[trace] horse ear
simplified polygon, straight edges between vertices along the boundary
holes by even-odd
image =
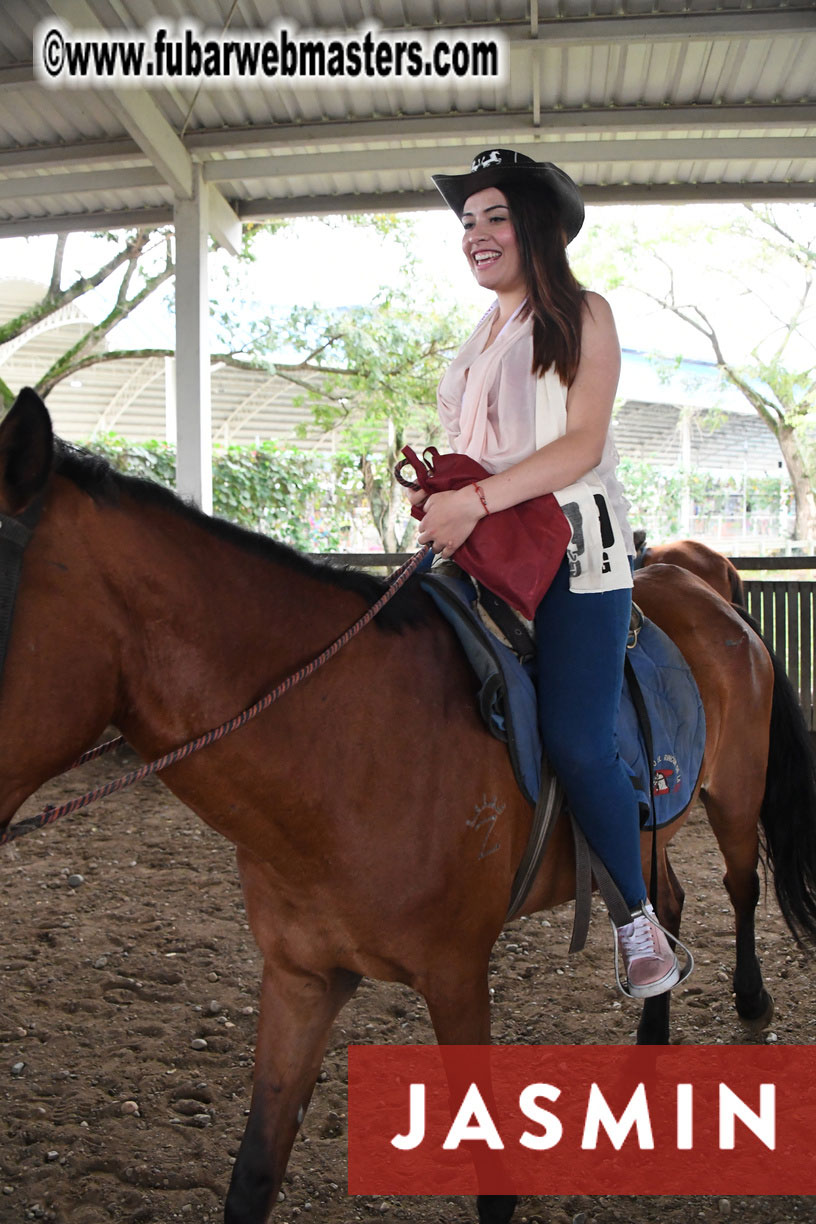
[[[53,453],[53,431],[50,416],[42,400],[31,388],[23,388],[0,426],[0,505],[6,514],[18,515],[44,487],[51,469]]]

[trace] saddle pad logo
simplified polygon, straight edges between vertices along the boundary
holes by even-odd
[[[679,790],[682,784],[682,776],[679,763],[676,757],[670,754],[665,754],[658,757],[654,762],[653,781],[653,796],[658,797],[665,797]]]

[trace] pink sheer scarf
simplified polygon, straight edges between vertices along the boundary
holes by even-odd
[[[503,470],[529,455],[535,448],[535,384],[531,374],[532,360],[532,318],[520,318],[524,303],[513,314],[490,345],[485,348],[497,307],[495,303],[476,327],[448,368],[438,387],[438,405],[441,422],[447,431],[452,449],[476,459],[492,472]]]

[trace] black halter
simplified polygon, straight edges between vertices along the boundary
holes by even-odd
[[[3,673],[10,635],[14,609],[24,553],[42,513],[44,498],[40,493],[19,516],[15,517],[0,513],[0,678]]]

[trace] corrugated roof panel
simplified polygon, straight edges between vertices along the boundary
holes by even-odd
[[[183,99],[183,116],[179,130],[186,132],[191,126],[210,128],[221,125],[240,126],[249,120],[243,100],[244,91],[230,90],[221,90],[217,91],[194,88],[180,91],[179,97]],[[254,89],[254,85],[247,88]]]
[[[722,40],[713,42],[701,48],[698,54],[698,60],[703,68],[698,85],[693,76],[683,82],[685,92],[678,94],[674,101],[681,102],[694,100],[703,103],[722,102],[722,81],[729,55],[729,44]]]
[[[754,99],[770,97],[794,101],[813,95],[816,78],[816,12],[814,12],[814,34],[810,37],[775,41],[769,45],[762,70],[755,82],[752,95]]]
[[[609,60],[605,75],[605,92],[599,104],[611,103],[615,105],[620,105],[624,96],[625,66],[624,48],[618,44],[610,48]]]
[[[4,6],[3,19],[0,29],[0,64],[13,63],[23,61],[30,57],[31,41],[31,22],[35,23],[50,13],[46,0],[33,0],[27,11],[18,5],[10,4]]]
[[[106,100],[94,91],[83,91],[72,100],[69,109],[63,105],[63,96],[58,91],[23,88],[10,102],[15,111],[25,109],[29,116],[38,116],[38,123],[27,122],[27,138],[20,143],[28,144],[51,143],[56,135],[56,142],[75,143],[101,138],[121,130],[119,124],[113,120]],[[43,136],[38,133],[49,133]],[[31,133],[35,138],[32,142]]]
[[[131,193],[127,191],[117,191],[112,188],[104,192],[75,193],[65,190],[56,195],[46,190],[22,199],[4,199],[0,194],[0,214],[6,218],[20,218],[30,215],[46,215],[50,213],[93,214],[100,216],[107,210],[128,209],[132,203]],[[154,208],[172,203],[172,194],[167,186],[139,187],[139,206],[143,208]]]
[[[754,44],[740,40],[730,42],[724,57],[721,73],[716,88],[715,101],[726,102],[740,96],[740,88],[751,87],[753,72],[752,65],[757,53]],[[751,97],[753,93],[746,93],[741,96]]]
[[[200,22],[205,29],[224,29],[227,19],[230,18],[229,28],[239,28],[242,23],[240,16],[240,4],[236,7],[231,1],[225,5],[218,0],[196,0],[194,11],[196,20]],[[185,8],[189,14],[190,6],[180,6],[182,15]],[[231,18],[229,13],[234,8]],[[166,5],[160,5],[163,9]]]
[[[816,78],[816,36],[798,40],[796,51],[782,74],[780,96],[792,101],[803,101],[814,95],[814,78]]]
[[[66,125],[63,118],[64,112],[60,111],[50,96],[37,96],[30,89],[16,89],[10,98],[5,92],[0,96],[0,129],[4,146],[22,146],[57,143],[66,139],[66,127],[69,139],[77,136],[77,130],[74,124]]]
[[[232,129],[276,129],[306,148],[294,125],[327,123],[340,136],[350,164],[347,176],[238,181],[221,189],[246,200],[276,193],[290,199],[298,190],[325,195],[333,182],[358,193],[374,180],[359,154],[369,147],[366,123],[355,133],[355,118],[384,120],[379,145],[407,151],[404,160],[375,177],[379,192],[428,189],[411,154],[418,132],[401,128],[400,115],[443,119],[450,133],[465,116],[462,144],[465,151],[503,141],[526,144],[528,136],[583,134],[590,145],[611,134],[633,143],[646,133],[638,128],[642,108],[652,108],[651,127],[664,135],[693,133],[687,111],[672,128],[673,107],[729,106],[730,119],[722,132],[746,142],[747,156],[729,152],[735,163],[728,174],[721,174],[722,156],[682,158],[683,171],[698,174],[702,186],[713,176],[737,182],[753,160],[751,175],[760,184],[773,174],[778,182],[793,175],[808,190],[813,176],[807,159],[788,149],[775,167],[756,140],[778,134],[770,105],[806,98],[798,128],[794,111],[786,112],[785,132],[799,136],[813,131],[816,109],[816,30],[803,5],[757,8],[747,0],[629,0],[623,9],[613,0],[539,0],[539,42],[529,41],[530,14],[526,0],[380,0],[376,10],[383,24],[406,30],[421,26],[437,29],[440,15],[452,26],[474,22],[489,30],[504,20],[514,45],[512,77],[504,84],[447,79],[439,88],[412,88],[395,79],[368,88],[351,81],[326,89],[305,83],[292,90],[248,85],[216,90],[190,83],[156,91],[151,95],[174,129],[224,131],[227,149]],[[61,201],[21,200],[13,184],[3,199],[3,151],[42,145],[54,153],[64,147],[66,167],[81,169],[83,142],[112,138],[132,152],[122,166],[143,164],[102,88],[54,93],[35,84],[19,84],[31,46],[21,44],[49,9],[44,0],[6,0],[0,39],[0,92],[0,216],[26,218],[72,209],[84,214],[91,208],[144,208],[169,201],[169,193],[134,181],[100,195],[67,191]],[[282,14],[305,28],[355,26],[372,10],[365,0],[247,0],[235,7],[232,0],[204,0],[194,8],[203,25],[221,29],[230,18],[230,30],[261,29]],[[96,10],[113,25],[142,29],[160,12],[174,19],[194,10],[188,0],[98,0]],[[666,140],[666,153],[646,143],[642,155],[626,150],[642,166],[637,173],[617,157],[602,160],[611,191],[626,173],[630,181],[674,182],[678,170]],[[577,177],[592,178],[596,171],[575,155]],[[767,130],[752,116],[749,105],[770,119]],[[428,128],[428,148],[441,145],[433,127]],[[624,37],[629,19],[636,22],[637,38]],[[206,161],[212,154],[200,143],[196,155]],[[150,136],[135,116],[135,135]],[[494,120],[506,113],[506,135]],[[484,138],[477,127],[480,114],[485,117]],[[533,127],[540,106],[540,129]]]

